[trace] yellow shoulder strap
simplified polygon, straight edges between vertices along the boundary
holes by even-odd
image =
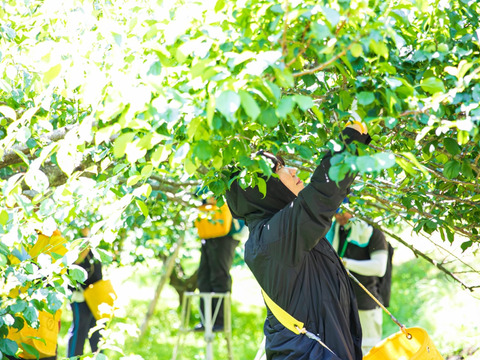
[[[288,329],[297,334],[301,334],[300,330],[304,329],[304,323],[296,319],[287,312],[282,308],[275,303],[266,293],[262,288],[262,294],[266,303],[268,307],[279,322]]]

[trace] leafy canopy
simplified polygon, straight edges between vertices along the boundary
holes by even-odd
[[[438,232],[447,243],[461,236],[462,248],[478,249],[479,192],[480,57],[479,4],[468,0],[366,1],[362,0],[286,1],[279,3],[264,0],[172,1],[4,1],[0,6],[0,230],[0,260],[3,283],[14,278],[31,289],[24,297],[1,304],[1,336],[23,310],[57,306],[31,300],[33,295],[68,297],[67,283],[79,280],[76,276],[62,277],[56,269],[19,256],[15,251],[34,242],[36,228],[49,235],[56,227],[73,240],[75,227],[88,223],[104,260],[129,261],[168,252],[174,240],[187,234],[195,217],[196,188],[205,185],[219,198],[228,187],[232,169],[240,169],[243,184],[265,186],[258,174],[269,171],[266,162],[250,155],[264,148],[283,155],[289,164],[297,166],[306,180],[325,151],[340,147],[338,134],[350,120],[364,121],[373,139],[370,147],[360,146],[336,157],[330,176],[337,181],[351,170],[361,173],[354,186],[353,200],[361,215],[387,227],[405,221],[417,231]],[[0,340],[0,351],[11,355],[15,348],[6,340]],[[41,287],[43,277],[51,275],[50,290]],[[36,320],[34,315],[24,318],[29,324]],[[13,256],[21,261],[15,266],[9,259]],[[72,260],[57,259],[70,267]],[[80,244],[71,242],[72,251]]]

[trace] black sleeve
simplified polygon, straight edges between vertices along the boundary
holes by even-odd
[[[102,279],[102,266],[100,262],[94,258],[93,254],[90,250],[89,252],[83,261],[78,265],[82,267],[87,273],[87,278],[83,284],[81,284],[82,288],[85,288],[94,283]]]
[[[298,244],[302,250],[310,250],[317,244],[320,239],[324,237],[330,228],[333,216],[340,205],[348,193],[348,189],[353,182],[356,174],[350,173],[341,181],[338,184],[330,179],[328,173],[331,166],[330,162],[334,154],[330,152],[324,157],[312,176],[310,183],[305,189],[300,192],[298,200],[302,207],[301,214],[304,218],[302,222],[310,225],[300,229],[305,228],[306,232],[296,240],[302,242]],[[371,140],[368,134],[363,135],[351,128],[346,128],[342,133],[343,139],[347,145],[354,141],[363,143],[367,143]]]
[[[348,189],[354,180],[355,174],[350,174],[337,184],[329,178],[328,173],[331,159],[334,154],[330,153],[324,157],[312,176],[310,184],[303,189],[292,203],[274,216],[266,225],[276,233],[277,244],[269,248],[270,254],[289,265],[293,265],[299,262],[306,252],[311,250],[326,234],[330,228],[333,215],[347,194]],[[370,139],[368,135],[363,135],[353,129],[347,128],[342,133],[347,144],[355,140],[366,144]]]
[[[371,236],[370,239],[368,247],[369,247],[369,253],[371,254],[376,251],[383,250],[388,250],[388,247],[387,242],[383,233],[383,232],[376,228],[374,228]]]

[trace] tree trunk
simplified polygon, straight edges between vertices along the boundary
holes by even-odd
[[[179,309],[181,306],[184,292],[188,291],[192,292],[196,290],[197,288],[198,268],[190,277],[186,278],[181,264],[177,263],[174,268],[171,274],[170,279],[170,284],[176,291],[179,297]]]
[[[175,248],[172,254],[166,259],[165,263],[165,271],[161,277],[156,289],[154,297],[151,302],[145,318],[140,330],[140,336],[144,335],[147,328],[148,322],[153,314],[157,303],[164,285],[165,285],[166,281],[170,276],[174,267],[176,258],[177,258],[184,239],[180,237],[175,244]]]

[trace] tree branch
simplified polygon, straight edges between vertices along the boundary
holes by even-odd
[[[36,157],[31,154],[31,149],[25,144],[17,144],[10,149],[6,150],[4,154],[0,160],[0,169],[14,164],[23,163],[23,160],[17,155],[16,151],[25,154],[27,158],[32,159]],[[55,142],[64,138],[68,132],[77,127],[78,127],[78,124],[74,125],[68,125],[62,128],[57,129],[45,135],[41,135],[38,139],[38,142],[42,143],[45,145]]]
[[[314,68],[303,71],[298,73],[294,73],[293,75],[294,77],[298,77],[303,76],[308,74],[312,74],[316,72],[320,71],[324,69],[332,64],[347,53],[348,50],[352,47],[354,43],[352,43],[338,54],[326,62]]]
[[[436,267],[461,285],[465,289],[472,291],[479,286],[470,286],[466,284],[453,273],[448,269],[443,266],[443,264],[425,254],[421,251],[417,249],[412,245],[408,243],[400,237],[383,228],[380,228],[377,224],[366,218],[360,217],[363,220],[382,231],[387,235],[396,240],[412,251],[416,257],[420,257],[427,261]]]
[[[435,217],[422,211],[421,211],[416,208],[412,207],[408,209],[403,205],[393,201],[389,200],[383,199],[371,193],[366,193],[366,195],[372,197],[377,201],[383,204],[387,209],[400,215],[398,209],[402,209],[405,213],[415,213],[425,218],[431,219]],[[454,225],[450,225],[451,228],[457,232],[466,236],[470,239],[472,239],[476,241],[480,241],[480,235],[476,235],[468,232],[463,228]],[[372,206],[376,205],[366,199],[366,203]],[[396,211],[392,210],[396,207],[397,209]]]
[[[288,0],[285,0],[285,5],[284,24],[282,38],[282,45],[281,43],[282,48],[282,52],[283,58],[286,58],[288,51],[286,41],[287,43],[286,37],[287,39],[288,20],[289,8],[289,4]]]

